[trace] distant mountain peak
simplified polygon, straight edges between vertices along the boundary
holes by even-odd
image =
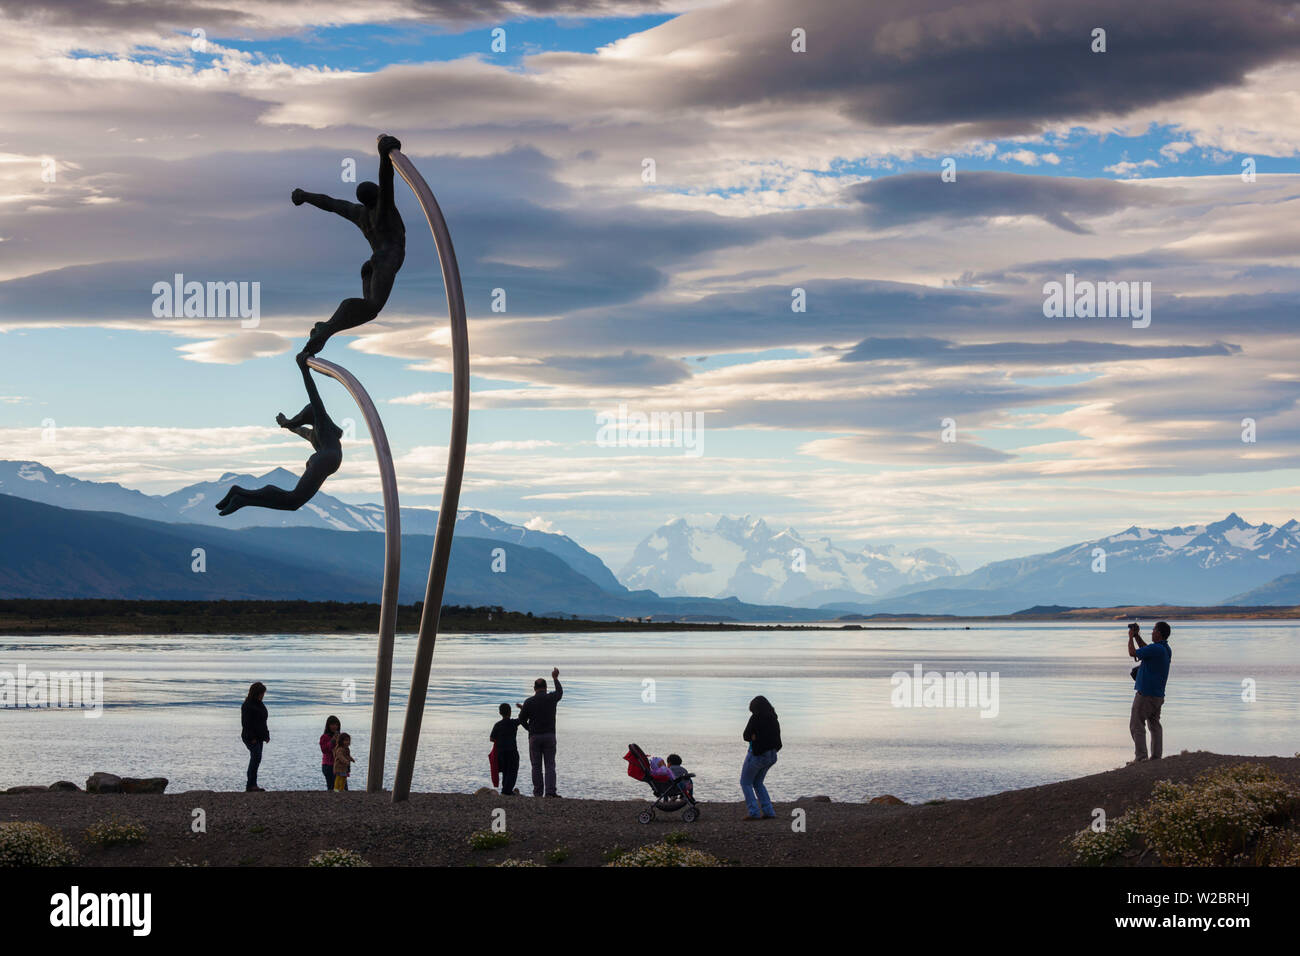
[[[621,579],[628,588],[652,590],[664,595],[734,599],[761,604],[791,604],[814,607],[836,599],[855,600],[903,585],[961,572],[953,558],[933,550],[892,555],[892,548],[848,550],[836,547],[829,537],[809,540],[789,525],[776,534],[761,516],[719,516],[712,527],[694,527],[682,518],[672,519],[642,540],[621,572]]]
[[[1214,534],[1220,534],[1226,531],[1254,527],[1239,516],[1236,512],[1232,512],[1222,520],[1210,524],[1206,526],[1207,533]]]
[[[282,467],[277,467],[263,476],[261,480],[266,480],[275,483],[297,483],[299,476]]]

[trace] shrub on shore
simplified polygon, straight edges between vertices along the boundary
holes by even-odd
[[[1260,839],[1256,848],[1255,862],[1259,865],[1268,866],[1283,866],[1296,867],[1300,866],[1300,832],[1295,829],[1285,830],[1269,826]]]
[[[466,840],[472,850],[479,851],[501,848],[509,843],[510,839],[508,832],[497,832],[490,829],[485,829],[472,832]]]
[[[1300,855],[1295,827],[1300,806],[1300,790],[1267,767],[1257,764],[1242,764],[1204,772],[1188,783],[1157,781],[1148,802],[1124,815],[1101,834],[1085,829],[1069,841],[1077,863],[1099,865],[1109,862],[1139,840],[1167,866],[1220,866],[1252,862],[1285,866]]]
[[[1166,865],[1197,866],[1229,865],[1239,861],[1250,843],[1262,836],[1267,824],[1278,821],[1300,803],[1300,794],[1288,782],[1262,765],[1241,764],[1200,775],[1193,783],[1183,785],[1160,780],[1155,786],[1152,799],[1143,812],[1143,836]]]
[[[372,866],[360,854],[352,850],[339,848],[320,851],[310,859],[307,865],[311,867],[368,867]]]
[[[1100,866],[1113,859],[1128,849],[1139,835],[1137,812],[1130,812],[1109,823],[1105,830],[1095,831],[1090,828],[1077,833],[1070,841],[1070,846],[1074,854],[1076,862],[1088,866]]]
[[[17,821],[0,823],[0,867],[57,867],[71,865],[77,861],[77,853],[58,830],[38,822]]]
[[[667,842],[661,842],[625,852],[604,865],[611,867],[712,867],[724,865],[719,859],[702,851]]]
[[[145,826],[137,822],[121,819],[116,816],[112,816],[91,824],[84,833],[87,842],[106,848],[119,845],[136,845],[146,841],[148,832]]]

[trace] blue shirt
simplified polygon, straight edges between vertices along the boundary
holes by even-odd
[[[1167,642],[1153,642],[1136,649],[1136,654],[1139,664],[1135,688],[1140,695],[1164,698],[1172,654]]]

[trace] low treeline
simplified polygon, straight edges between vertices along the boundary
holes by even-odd
[[[82,599],[0,599],[0,635],[69,634],[355,633],[379,630],[380,606],[374,603],[294,601],[214,601]],[[641,622],[536,616],[495,607],[443,605],[439,628],[443,632],[525,632],[613,630],[673,630],[734,629],[742,625],[683,622]],[[423,609],[423,602],[398,607],[396,630],[400,633],[417,633]]]

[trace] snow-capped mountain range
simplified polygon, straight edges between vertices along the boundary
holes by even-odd
[[[0,460],[0,493],[70,509],[114,512],[157,521],[195,523],[230,529],[261,527],[305,527],[347,531],[384,531],[384,514],[382,504],[348,504],[321,491],[300,510],[291,512],[249,508],[221,518],[214,506],[233,484],[253,489],[269,484],[292,489],[299,477],[280,467],[262,475],[227,473],[215,481],[196,483],[166,495],[148,495],[116,483],[85,481],[61,474],[37,462]],[[605,563],[566,536],[515,525],[481,511],[460,510],[457,517],[457,535],[500,540],[552,552],[605,590],[619,591],[623,589]],[[433,534],[436,525],[438,510],[421,508],[401,508],[402,534]]]
[[[1252,525],[1234,512],[1217,522],[1160,529],[1131,527],[1123,531],[1048,553],[990,563],[968,574],[939,578],[920,585],[909,585],[866,605],[838,605],[836,609],[873,612],[1002,614],[1036,605],[1113,606],[1140,604],[1213,605],[1231,602],[1239,595],[1279,577],[1300,571],[1300,522],[1292,519],[1280,525]]]
[[[646,588],[666,596],[736,597],[745,602],[813,607],[836,601],[851,601],[882,594],[907,585],[961,572],[953,557],[927,548],[903,553],[889,546],[869,546],[857,551],[838,547],[828,538],[806,538],[790,527],[774,532],[760,517],[723,517],[712,528],[692,526],[680,517],[662,526],[640,543],[618,577],[630,589]]]
[[[1234,513],[1219,521],[1161,529],[1136,527],[1041,554],[993,562],[964,575],[952,557],[927,548],[904,553],[888,546],[841,548],[827,538],[806,538],[791,528],[775,531],[758,517],[722,518],[712,527],[694,527],[681,518],[667,523],[642,541],[617,580],[602,561],[569,537],[515,525],[482,511],[459,511],[456,538],[491,539],[549,552],[619,601],[631,589],[649,602],[688,598],[736,600],[753,605],[824,609],[826,615],[892,613],[977,615],[1010,613],[1040,605],[1109,607],[1128,605],[1293,604],[1300,600],[1300,521],[1253,525]],[[226,473],[215,481],[197,483],[167,495],[148,495],[115,483],[79,480],[32,461],[0,461],[0,494],[65,509],[110,512],[176,525],[194,524],[230,530],[280,526],[362,533],[383,530],[383,508],[377,504],[349,504],[322,492],[297,513],[248,509],[222,519],[213,506],[232,484],[292,486],[297,476],[281,468],[260,476]],[[403,535],[432,534],[438,513],[429,509],[402,508]],[[549,590],[540,578],[537,592],[555,597],[543,610],[563,609],[566,591],[557,584]],[[713,613],[704,604],[690,613]]]

